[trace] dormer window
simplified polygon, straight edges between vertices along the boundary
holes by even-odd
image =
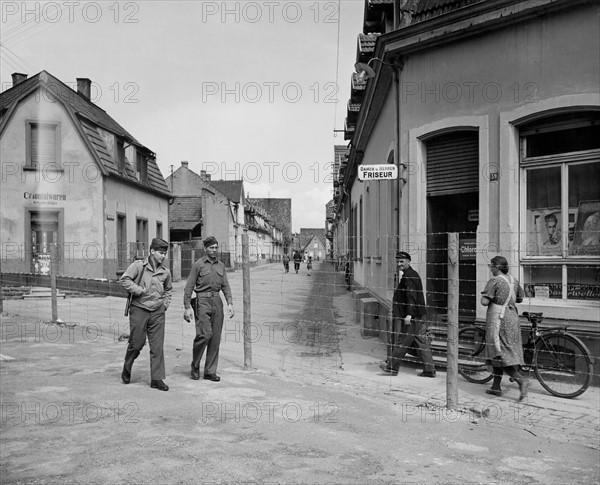
[[[125,170],[125,159],[126,161],[124,143],[122,139],[117,139],[115,146],[115,157],[117,164],[119,173],[124,174]]]
[[[138,150],[136,153],[136,161],[135,172],[136,178],[140,183],[145,184],[147,183],[147,159],[145,155]]]

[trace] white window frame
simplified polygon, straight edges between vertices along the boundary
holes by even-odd
[[[562,305],[566,304],[581,306],[600,306],[600,302],[593,300],[587,300],[567,299],[568,266],[588,266],[600,264],[600,257],[593,255],[568,255],[568,209],[568,192],[569,186],[568,167],[578,165],[592,163],[600,163],[600,149],[561,153],[554,155],[535,157],[525,157],[526,151],[526,137],[521,138],[520,161],[520,213],[519,276],[520,280],[524,285],[527,268],[538,265],[561,265],[561,277],[562,297],[549,299],[536,297],[531,299],[532,303],[538,305]],[[561,236],[562,252],[561,256],[535,255],[527,255],[526,247],[527,235],[527,171],[533,169],[557,167],[561,167],[561,229]]]

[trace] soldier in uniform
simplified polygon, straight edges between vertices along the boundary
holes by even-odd
[[[163,265],[168,253],[169,243],[159,238],[153,238],[150,247],[150,255],[144,260],[136,261],[130,265],[120,278],[119,282],[132,296],[131,305],[129,313],[130,323],[130,335],[121,377],[124,384],[130,383],[132,365],[145,344],[147,335],[150,349],[151,381],[151,387],[167,392],[169,388],[163,381],[165,374],[165,365],[163,349],[166,311],[170,304],[172,293],[172,281],[169,269]]]
[[[216,382],[220,381],[220,377],[216,374],[224,314],[220,291],[222,291],[226,299],[230,318],[234,317],[234,312],[230,287],[228,281],[224,263],[217,259],[218,241],[211,236],[204,239],[204,246],[206,254],[193,264],[184,291],[184,319],[190,322],[194,314],[191,304],[191,295],[194,290],[196,294],[195,302],[196,308],[196,336],[193,343],[193,357],[191,367],[191,378],[197,381],[200,377],[199,371],[200,363],[206,347],[207,351],[204,369],[204,379]]]

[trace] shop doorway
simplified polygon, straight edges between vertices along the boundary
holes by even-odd
[[[448,233],[459,233],[460,254],[459,273],[459,318],[463,321],[474,321],[477,300],[476,263],[476,235],[479,211],[479,135],[477,130],[463,130],[444,133],[428,139],[426,143],[427,195],[427,290],[428,303],[439,315],[446,315],[448,302]]]
[[[59,237],[60,221],[59,212],[51,211],[29,211],[29,224],[30,234],[29,240],[31,244],[31,255],[30,272],[36,274],[48,275],[50,272],[51,250],[51,244],[60,244]],[[60,249],[56,254],[60,256]]]
[[[454,232],[459,233],[460,254],[459,271],[459,318],[463,321],[474,321],[477,301],[476,260],[474,249],[476,244],[476,236],[478,212],[478,193],[469,193],[456,195],[428,197],[427,277],[428,302],[430,306],[435,308],[438,314],[447,314],[448,296],[448,233]]]

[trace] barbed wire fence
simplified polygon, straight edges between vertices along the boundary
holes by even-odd
[[[444,368],[448,341],[457,343],[457,365],[464,364],[464,352],[472,353],[477,335],[460,330],[474,326],[485,327],[485,309],[479,305],[480,293],[491,276],[487,266],[492,256],[503,254],[509,262],[510,273],[520,281],[525,299],[518,306],[520,313],[545,311],[543,326],[557,329],[568,326],[569,332],[584,339],[597,361],[600,333],[593,313],[598,314],[600,279],[600,267],[597,256],[587,255],[571,262],[566,251],[561,257],[540,256],[521,260],[517,248],[502,252],[495,244],[484,247],[462,242],[473,239],[473,233],[458,233],[456,251],[458,274],[457,284],[452,285],[448,259],[449,252],[448,233],[432,233],[411,244],[397,244],[397,238],[364,237],[363,241],[379,251],[370,256],[366,245],[361,255],[360,241],[351,241],[352,248],[344,254],[328,254],[314,260],[315,268],[309,278],[304,260],[297,280],[293,280],[294,271],[285,274],[283,265],[251,265],[251,278],[256,280],[251,289],[251,323],[245,334],[242,308],[244,296],[242,271],[228,272],[236,308],[236,317],[224,323],[223,344],[241,345],[250,338],[254,351],[254,359],[250,367],[281,370],[293,374],[342,374],[344,362],[339,344],[351,334],[370,343],[369,362],[374,364],[387,358],[404,332],[392,332],[391,302],[398,277],[395,260],[395,248],[406,250],[412,257],[412,265],[421,275],[426,298],[429,333],[438,368]],[[3,277],[3,341],[10,339],[96,343],[100,345],[124,344],[129,333],[129,322],[123,315],[125,300],[117,296],[78,295],[73,287],[64,297],[57,289],[57,317],[52,313],[52,300],[26,299]],[[185,280],[177,281],[172,306],[168,311],[165,345],[174,347],[178,358],[187,365],[194,335],[194,325],[183,321],[182,293]],[[456,337],[448,334],[451,296],[457,301]],[[560,353],[573,366],[582,361],[566,346]],[[522,319],[524,344],[530,329],[529,323]],[[588,368],[570,368],[570,374],[584,375]],[[257,275],[265,270],[266,281]],[[415,356],[408,355],[407,360],[416,361]]]

